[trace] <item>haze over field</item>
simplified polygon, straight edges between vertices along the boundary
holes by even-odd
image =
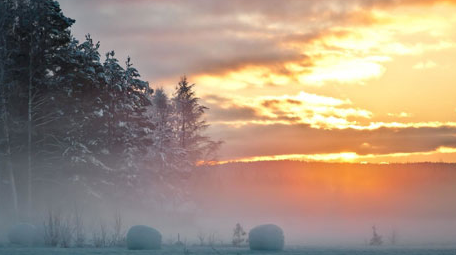
[[[227,227],[231,221],[241,221],[249,227],[264,222],[275,222],[282,226],[287,234],[287,244],[326,245],[363,245],[370,240],[372,233],[371,226],[375,224],[386,245],[392,245],[392,235],[396,236],[396,245],[450,244],[454,242],[456,222],[456,207],[452,202],[455,191],[456,172],[454,164],[436,164],[428,163],[377,165],[312,163],[292,161],[276,161],[272,162],[234,163],[210,169],[211,174],[202,174],[195,178],[196,184],[194,193],[206,219],[211,219],[213,225],[226,223]]]

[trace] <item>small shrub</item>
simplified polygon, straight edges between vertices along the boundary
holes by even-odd
[[[110,242],[110,246],[117,247],[122,247],[126,245],[126,237],[125,232],[123,229],[122,218],[121,216],[117,211],[114,216],[114,220],[113,231],[112,236]]]
[[[78,247],[83,247],[85,243],[86,239],[85,233],[84,230],[84,226],[82,216],[80,211],[76,209],[75,212],[74,221],[75,229],[74,227],[75,235],[75,246]]]
[[[107,234],[106,225],[102,222],[101,221],[99,231],[94,231],[93,234],[93,243],[94,247],[98,248],[102,248],[107,246]]]
[[[61,220],[61,216],[59,212],[54,212],[50,209],[48,212],[47,220],[45,220],[43,224],[44,228],[44,242],[46,246],[56,247],[59,245],[60,241]]]
[[[233,238],[232,242],[233,246],[238,247],[242,245],[246,239],[245,240],[246,233],[243,229],[241,225],[238,223],[237,223],[234,229],[233,234]]]

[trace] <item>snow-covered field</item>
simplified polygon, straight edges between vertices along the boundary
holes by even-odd
[[[269,252],[251,251],[247,248],[216,248],[215,250],[209,247],[189,247],[186,252],[183,248],[170,247],[166,247],[160,250],[136,251],[131,251],[121,248],[110,249],[78,248],[62,249],[64,248],[22,248],[0,247],[0,255],[89,255],[125,255],[131,254],[138,255],[156,255],[161,254],[166,255],[191,254],[195,255],[200,254],[230,255],[247,254],[259,254],[282,255],[359,255],[402,255],[456,255],[456,248],[372,248],[368,247],[356,248],[352,248],[346,247],[342,248],[304,247],[287,247],[283,252]]]

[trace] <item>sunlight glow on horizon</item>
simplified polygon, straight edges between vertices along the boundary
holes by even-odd
[[[206,162],[199,162],[199,165],[203,165],[206,163],[212,165],[221,165],[229,163],[267,161],[279,161],[288,160],[295,161],[318,162],[343,163],[352,163],[367,164],[371,163],[376,164],[402,163],[407,162],[407,157],[412,156],[432,156],[444,154],[452,154],[456,157],[456,148],[446,147],[440,147],[433,151],[421,152],[401,153],[379,154],[374,154],[360,155],[355,152],[328,153],[326,154],[295,154],[283,155],[261,156],[222,161]]]

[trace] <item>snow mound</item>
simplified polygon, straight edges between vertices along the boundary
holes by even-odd
[[[33,245],[36,242],[37,238],[37,230],[35,226],[30,224],[24,223],[20,223],[15,225],[9,230],[8,235],[9,242],[14,245],[29,246]]]
[[[160,232],[153,228],[147,226],[141,225],[137,225],[130,228],[127,234],[127,245],[128,249],[133,250],[145,250],[160,249],[161,247],[162,236],[161,236]]]
[[[249,232],[249,245],[251,250],[259,250],[276,251],[283,250],[284,244],[284,236],[283,232],[281,228],[275,225],[271,224],[261,225],[254,228]]]

